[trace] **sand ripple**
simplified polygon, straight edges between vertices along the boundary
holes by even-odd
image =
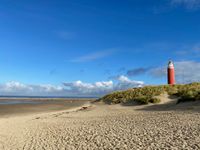
[[[23,149],[28,150],[32,149],[43,150],[41,149],[53,150],[57,149],[61,150],[65,150],[82,149],[80,150],[97,149],[143,149],[147,150],[154,149],[200,149],[200,116],[198,112],[184,111],[152,111],[136,110],[132,107],[112,106],[98,105],[82,111],[62,112],[37,115],[38,116],[33,115],[7,118],[0,119],[0,149],[10,150],[13,149]]]

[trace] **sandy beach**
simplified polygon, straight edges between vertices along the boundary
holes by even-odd
[[[18,114],[5,117],[0,117],[0,149],[3,150],[23,149],[28,150],[32,149],[43,150],[41,149],[53,150],[57,149],[61,150],[82,149],[80,150],[93,149],[146,149],[200,149],[200,125],[199,104],[181,104],[177,106],[172,106],[164,104],[157,105],[139,106],[106,105],[99,103],[92,104],[87,102],[84,106],[63,110],[56,110],[48,112],[40,112],[36,113],[34,112],[24,115],[18,115]]]
[[[61,110],[66,110],[71,108],[75,108],[80,106],[83,105],[89,101],[92,101],[92,99],[75,99],[77,100],[71,99],[57,99],[39,98],[41,99],[35,98],[10,98],[8,99],[4,98],[0,98],[0,118],[4,117],[17,116],[22,115],[22,116],[30,114],[36,114],[44,112],[49,112]]]

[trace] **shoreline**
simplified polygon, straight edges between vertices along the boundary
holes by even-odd
[[[94,100],[83,99],[85,100],[75,99],[59,99],[61,100],[53,99],[12,99],[8,99],[10,100],[4,99],[0,99],[0,102],[4,101],[5,103],[8,101],[13,101],[20,100],[20,102],[19,103],[9,104],[1,104],[0,107],[0,118],[5,117],[17,116],[35,114],[46,113],[59,111],[63,111],[68,110],[72,108],[80,107],[85,104],[93,101]]]
[[[187,109],[190,108],[189,104],[174,105],[172,104],[168,106],[168,104],[154,105],[125,106],[119,105],[107,105],[103,103],[92,103],[88,102],[83,105],[69,109],[52,111],[50,112],[31,113],[30,115],[16,115],[13,117],[0,118],[0,149],[12,150],[13,149],[22,149],[26,150],[33,149],[84,149],[123,149],[127,150],[134,149],[200,149],[199,128],[200,112],[199,110],[200,106],[196,107],[196,103],[191,103],[195,108],[193,109]],[[158,108],[162,106],[167,106],[168,109],[162,110]],[[181,111],[176,111],[179,106],[181,106]]]
[[[83,98],[85,97],[81,98],[72,98],[74,97],[70,98],[66,98],[52,97],[53,98],[49,97],[51,98],[45,97],[29,97],[31,98],[27,97],[0,97],[0,100],[84,100],[82,101],[87,100],[85,101],[90,100],[95,100],[99,98]]]

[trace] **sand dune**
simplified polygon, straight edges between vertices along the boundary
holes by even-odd
[[[17,149],[23,149],[27,150],[34,149],[40,150],[41,149],[53,150],[57,149],[61,150],[85,149],[155,149],[200,149],[200,116],[198,111],[187,109],[175,110],[177,109],[165,109],[165,111],[159,111],[148,109],[147,108],[152,106],[128,106],[126,107],[118,105],[87,104],[83,107],[74,108],[70,110],[35,114],[30,114],[26,116],[14,116],[6,118],[0,118],[0,149],[10,150]]]

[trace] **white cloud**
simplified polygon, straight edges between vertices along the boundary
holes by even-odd
[[[124,76],[121,76],[116,79],[116,83],[115,83],[112,81],[107,81],[92,83],[84,83],[80,81],[78,81],[70,83],[64,83],[64,84],[68,90],[73,93],[78,93],[84,95],[97,95],[97,96],[101,95],[117,90],[124,90],[130,88],[136,87],[140,87],[144,85],[144,82],[140,81],[135,81],[131,80]]]
[[[113,81],[107,81],[92,83],[85,83],[81,81],[74,81],[76,82],[64,83],[64,84],[68,91],[69,92],[73,94],[86,95],[91,95],[96,96],[94,95],[99,95],[113,91]]]
[[[188,9],[196,9],[200,8],[200,0],[171,0],[171,4],[174,6],[181,5],[187,8]]]
[[[107,50],[99,51],[92,53],[79,57],[76,58],[71,60],[71,62],[86,62],[95,60],[107,57],[113,55],[116,51],[116,49],[109,49]]]
[[[60,86],[46,85],[31,85],[25,84],[18,82],[12,81],[4,84],[0,84],[0,94],[3,95],[28,95],[33,96],[31,95],[39,96],[43,95],[44,96],[48,95],[50,96],[63,94],[64,92],[64,88]]]
[[[111,81],[113,80],[108,81],[104,81],[92,83],[85,83],[81,81],[78,81],[65,83],[64,82],[62,86],[46,85],[30,85],[12,81],[4,84],[0,84],[0,94],[3,95],[14,95],[18,96],[18,95],[39,96],[89,96],[101,96],[116,90],[124,90],[130,88],[143,86],[145,84],[141,81],[135,81],[131,80],[124,76],[120,76],[120,77],[116,79],[116,82]]]
[[[142,81],[137,81],[131,80],[127,77],[122,75],[123,76],[120,76],[117,78],[118,82],[114,87],[115,90],[122,90],[135,87],[140,87],[144,85],[144,82]]]
[[[190,61],[177,61],[179,62],[174,62],[175,67],[175,71],[177,83],[182,83],[199,82],[200,80],[200,62]],[[155,77],[166,77],[167,75],[167,66],[163,66],[163,67],[154,68],[150,70],[150,74],[154,76]]]

